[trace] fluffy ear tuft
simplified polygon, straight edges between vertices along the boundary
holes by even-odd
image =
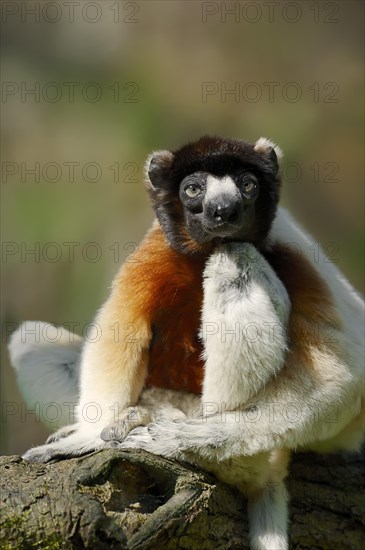
[[[254,149],[257,152],[263,154],[267,154],[274,150],[277,158],[279,161],[283,156],[283,152],[281,148],[274,143],[269,139],[264,137],[260,137],[255,144]]]
[[[153,188],[158,188],[164,180],[171,166],[173,159],[173,153],[167,150],[162,150],[151,153],[148,157],[146,161],[145,168],[145,172],[147,183],[150,182]]]
[[[259,154],[264,161],[270,171],[275,175],[277,175],[279,171],[279,161],[283,155],[281,148],[276,145],[270,140],[261,136],[257,141],[254,146],[254,151]]]

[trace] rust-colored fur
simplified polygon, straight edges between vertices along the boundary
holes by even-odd
[[[197,394],[201,392],[204,373],[204,363],[202,359],[202,345],[199,339],[200,317],[202,302],[202,274],[206,255],[185,255],[173,249],[167,242],[161,229],[157,226],[148,235],[137,252],[133,256],[127,269],[123,268],[120,283],[125,291],[121,293],[121,299],[127,289],[133,303],[138,302],[139,316],[144,315],[141,324],[150,323],[153,335],[148,354],[148,364],[146,385],[170,389],[188,391]],[[306,258],[287,246],[276,244],[268,251],[263,252],[288,291],[292,307],[288,330],[290,349],[287,357],[286,368],[295,368],[296,364],[311,366],[313,359],[312,351],[331,344],[331,328],[339,329],[340,323],[329,290],[324,282]],[[120,303],[120,309],[125,308],[126,304]]]
[[[202,347],[198,337],[200,322],[200,314],[202,302],[202,273],[205,259],[200,256],[187,256],[176,251],[169,246],[160,228],[155,228],[149,234],[132,258],[127,278],[124,268],[121,283],[133,300],[138,299],[140,311],[151,325],[153,334],[149,351],[148,372],[146,385],[200,393],[203,377]],[[125,308],[125,304],[121,303],[120,308]]]

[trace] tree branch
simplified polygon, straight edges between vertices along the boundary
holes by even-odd
[[[2,503],[0,547],[4,549],[36,548],[43,549],[126,549],[130,550],[191,549],[207,550],[248,549],[245,499],[235,490],[217,481],[211,476],[187,466],[141,451],[104,450],[100,452],[51,464],[30,464],[15,456],[0,458]],[[292,549],[347,549],[359,550],[363,548],[362,530],[364,529],[365,501],[361,489],[364,480],[363,455],[326,455],[301,454],[294,457],[288,482],[291,516],[290,534]]]

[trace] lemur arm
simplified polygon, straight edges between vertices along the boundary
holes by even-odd
[[[204,297],[202,313],[202,332],[204,345],[205,373],[202,398],[202,403],[213,402],[220,408],[223,404],[226,410],[233,410],[247,402],[249,398],[257,394],[283,367],[287,348],[287,326],[290,310],[290,301],[285,288],[269,264],[253,245],[246,243],[230,243],[223,246],[213,253],[206,265],[204,275]]]
[[[281,447],[295,448],[333,437],[342,430],[360,410],[359,383],[346,360],[346,344],[326,286],[308,262],[285,249],[278,247],[271,255],[271,264],[275,265],[289,292],[292,306],[289,325],[290,350],[286,356],[285,365],[281,370],[275,369],[275,373],[243,406],[230,413],[225,412],[231,408],[215,402],[210,410],[219,413],[181,422],[165,421],[150,425],[147,430],[139,429],[132,432],[122,444],[122,448],[141,447],[152,452],[193,462],[199,464],[199,460],[213,459],[218,461],[240,455],[251,455]],[[233,289],[226,275],[226,284],[218,284],[225,280],[218,275],[213,277],[217,290],[214,294],[214,285],[206,285],[205,303],[240,303],[238,293],[244,296],[245,287]],[[225,346],[223,341],[220,351],[225,360],[220,363],[220,377],[216,376],[216,384],[222,385],[227,367],[233,377],[236,372],[236,385],[240,382],[239,375],[242,362],[235,346]],[[211,401],[207,385],[202,399]],[[216,362],[214,358],[206,364],[208,370]],[[230,319],[230,310],[226,307],[226,320]],[[255,377],[256,369],[250,368],[249,372]],[[275,255],[280,256],[280,261],[275,262]],[[206,350],[209,359],[209,340]],[[265,309],[258,308],[265,317]],[[220,343],[217,339],[215,345],[219,347]],[[207,371],[207,381],[210,375]]]
[[[142,389],[146,372],[148,349],[151,338],[151,330],[148,316],[139,306],[132,289],[128,290],[123,284],[125,278],[125,271],[114,285],[112,294],[100,311],[95,320],[96,330],[99,338],[96,342],[90,341],[85,344],[81,360],[80,399],[77,409],[77,422],[81,430],[99,433],[106,424],[116,419],[121,411],[128,405],[137,403],[139,395]],[[98,421],[89,420],[88,416],[97,415]]]

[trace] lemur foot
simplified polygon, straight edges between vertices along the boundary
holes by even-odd
[[[63,458],[78,456],[94,451],[96,451],[106,447],[106,443],[94,434],[83,434],[77,431],[55,442],[35,447],[27,451],[22,457],[25,460],[31,462],[43,462],[43,463]]]
[[[100,436],[104,441],[123,441],[130,431],[139,426],[144,426],[151,422],[152,418],[151,414],[147,407],[139,406],[130,406],[120,413],[118,420],[110,424],[103,429]]]
[[[163,433],[161,438],[154,439],[151,435],[154,424],[150,424],[147,426],[143,426],[133,429],[122,442],[114,441],[110,441],[106,444],[108,448],[114,448],[126,450],[134,449],[141,449],[151,453],[169,458],[179,459],[184,460],[183,455],[179,450],[174,441],[165,436],[167,435]]]
[[[115,441],[122,442],[135,427],[146,426],[152,422],[162,420],[166,418],[173,420],[182,420],[186,418],[185,414],[180,410],[169,403],[157,403],[149,400],[147,392],[140,400],[145,402],[145,405],[131,406],[124,410],[119,416],[118,420],[110,424],[103,429],[100,436],[104,441]]]
[[[142,449],[157,455],[193,463],[199,462],[199,459],[222,460],[225,448],[224,432],[220,434],[215,438],[212,430],[206,428],[201,419],[190,419],[185,421],[175,421],[165,420],[158,423],[152,423],[147,426],[135,428],[128,435],[121,443],[114,441],[108,443],[108,447],[123,449]]]

